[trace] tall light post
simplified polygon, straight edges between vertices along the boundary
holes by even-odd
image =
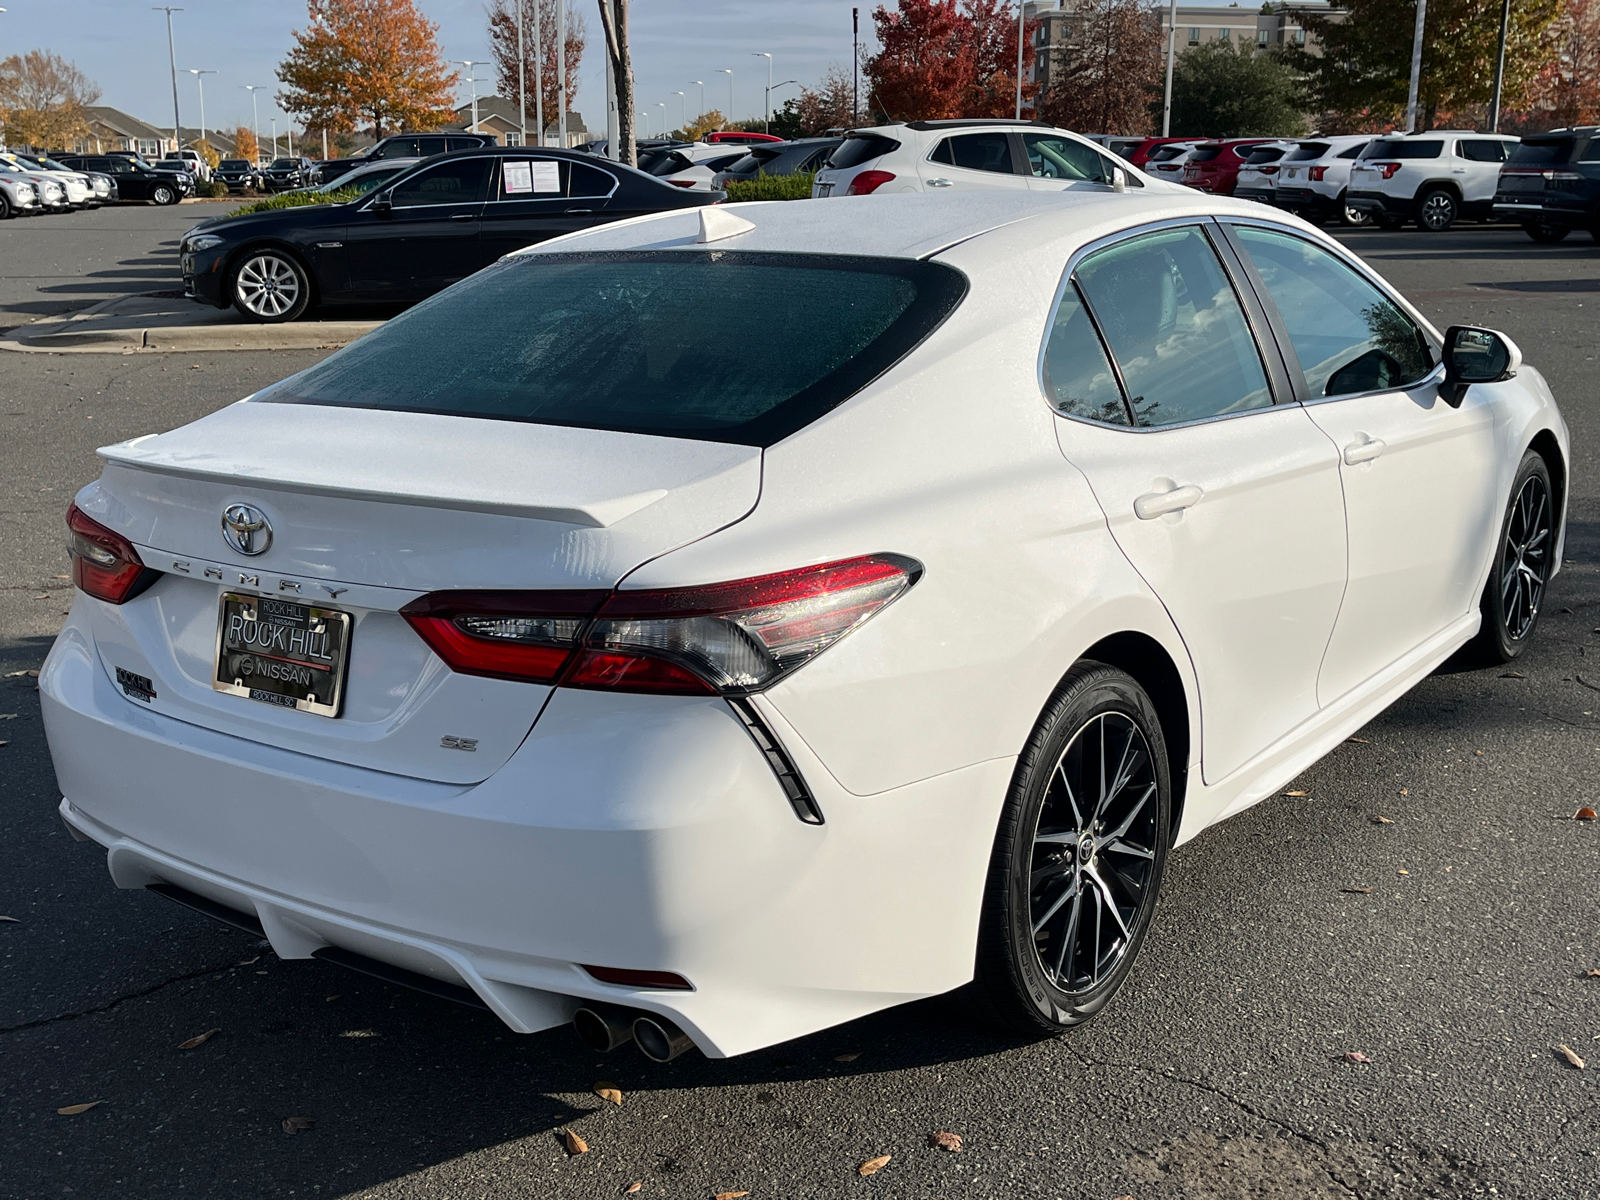
[[[205,69],[187,69],[187,73],[195,76],[199,93],[200,125],[200,134],[201,140],[206,140],[207,132],[203,93],[203,74],[219,73],[215,70]]]
[[[1022,108],[1022,76],[1024,57],[1024,42],[1026,3],[1018,2],[1018,40],[1015,107],[1015,120],[1021,122]]]
[[[1406,133],[1414,132],[1416,128],[1420,76],[1426,9],[1426,0],[1416,0],[1416,13],[1411,64],[1411,75],[1408,93]]]
[[[269,118],[272,131],[272,152],[271,157],[274,161],[277,157],[277,147],[276,117]]]
[[[471,131],[476,134],[478,122],[478,108],[476,90],[476,83],[479,82],[476,78],[474,69],[476,65],[488,65],[487,60],[450,60],[453,65],[464,65],[467,69],[468,81],[471,86],[471,108],[472,120]]]
[[[698,80],[689,82],[700,87],[700,101],[699,114],[703,116],[706,112],[705,95],[705,85],[703,81]]]
[[[680,129],[687,129],[686,106],[686,101],[685,92],[680,90],[670,93],[680,97],[680,114],[681,120]]]
[[[770,130],[771,93],[781,88],[792,84],[797,85],[798,80],[789,80],[780,82],[774,85],[769,85],[767,92],[766,105],[768,113],[768,126]]]
[[[770,133],[770,95],[772,84],[773,56],[768,52],[752,52],[752,56],[763,57],[767,60],[769,78],[767,88],[767,104],[765,116],[765,131]]]
[[[734,77],[732,69],[717,69],[717,73],[725,73],[729,75],[730,98],[729,109],[725,119],[731,125],[734,119],[733,115],[734,103]]]
[[[1502,0],[1502,9],[1499,30],[1496,63],[1493,79],[1492,94],[1489,117],[1492,132],[1498,132],[1500,122],[1505,60],[1510,12],[1510,0]]]
[[[1169,19],[1170,33],[1166,64],[1162,136],[1166,137],[1170,136],[1171,111],[1177,29],[1176,23],[1177,11],[1177,0],[1171,0]]]
[[[525,148],[527,144],[526,129],[526,57],[524,41],[524,25],[525,11],[524,0],[517,0],[518,83],[519,95],[519,122],[521,145]]]
[[[249,90],[252,95],[253,123],[252,130],[256,139],[257,152],[256,157],[258,166],[260,157],[260,143],[259,115],[257,93],[261,90],[266,90],[267,85],[239,85],[245,90]]]
[[[859,99],[858,94],[859,60],[859,7],[852,7],[852,106],[851,125],[856,124],[860,119]]]
[[[567,109],[568,105],[567,86],[566,27],[565,17],[566,9],[566,0],[557,0],[558,84],[558,146],[565,149],[568,145]]]
[[[169,39],[169,66],[171,73],[172,91],[174,110],[174,153],[181,149],[181,129],[175,61],[175,47],[172,23],[172,12],[185,11],[181,7],[161,6],[152,6],[152,11],[163,11],[166,15],[166,20]]]
[[[666,133],[666,110],[667,106],[665,102],[656,102],[655,106],[662,109],[660,116],[661,125],[660,126],[660,132],[663,137]]]
[[[546,128],[543,104],[543,86],[542,82],[543,52],[542,21],[540,6],[536,0],[534,7],[535,35],[535,56],[536,123],[538,128],[537,143],[541,148],[545,146],[545,132]]]

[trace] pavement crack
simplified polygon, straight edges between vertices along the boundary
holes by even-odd
[[[63,1013],[10,1026],[0,1027],[0,1034],[20,1032],[53,1024],[101,1014],[111,1011],[127,1001],[146,997],[173,985],[201,978],[236,965],[233,960],[223,964],[210,966],[168,978],[142,989],[119,996],[101,1005],[79,1011]]]

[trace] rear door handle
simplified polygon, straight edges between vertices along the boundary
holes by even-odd
[[[936,178],[927,181],[929,187],[948,187],[952,186],[952,181],[944,178]]]
[[[589,208],[568,208],[570,209],[564,210],[566,214],[590,214],[594,211]]]
[[[1386,444],[1380,439],[1366,439],[1366,440],[1349,444],[1343,449],[1343,460],[1348,465],[1356,465],[1377,459],[1383,452]]]
[[[469,221],[477,219],[477,214],[473,213],[465,214],[454,214],[449,218],[453,221]]]
[[[1168,491],[1147,493],[1138,497],[1134,503],[1134,512],[1139,519],[1150,520],[1186,509],[1199,502],[1203,495],[1202,489],[1194,485],[1186,485]]]

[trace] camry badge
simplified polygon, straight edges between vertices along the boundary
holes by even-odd
[[[227,506],[222,515],[221,522],[224,539],[231,548],[247,556],[260,555],[268,549],[272,540],[272,530],[266,515],[252,506],[241,504]]]

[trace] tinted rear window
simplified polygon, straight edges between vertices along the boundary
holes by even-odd
[[[1275,162],[1282,158],[1286,152],[1283,148],[1268,148],[1251,151],[1246,160],[1249,164],[1262,164]]]
[[[1366,160],[1434,159],[1441,156],[1444,144],[1442,140],[1380,140],[1369,144],[1361,157]]]
[[[1195,150],[1188,161],[1192,163],[1212,161],[1221,153],[1221,147],[1203,147]]]
[[[858,136],[850,136],[834,150],[828,161],[828,167],[835,169],[849,169],[899,148],[898,141],[879,135],[869,134]]]
[[[1509,161],[1511,165],[1545,165],[1566,163],[1570,160],[1575,142],[1571,137],[1550,140],[1532,141],[1524,141],[1512,148]]]
[[[715,251],[537,254],[504,260],[388,322],[378,330],[260,397],[265,401],[423,412],[661,435],[762,446],[778,441],[843,402],[908,353],[952,311],[967,291],[963,274],[942,264],[901,259]],[[761,345],[761,354],[729,357],[729,345]]]
[[[1286,161],[1305,161],[1319,158],[1328,152],[1330,148],[1329,143],[1313,142],[1300,144],[1295,150],[1287,155]]]

